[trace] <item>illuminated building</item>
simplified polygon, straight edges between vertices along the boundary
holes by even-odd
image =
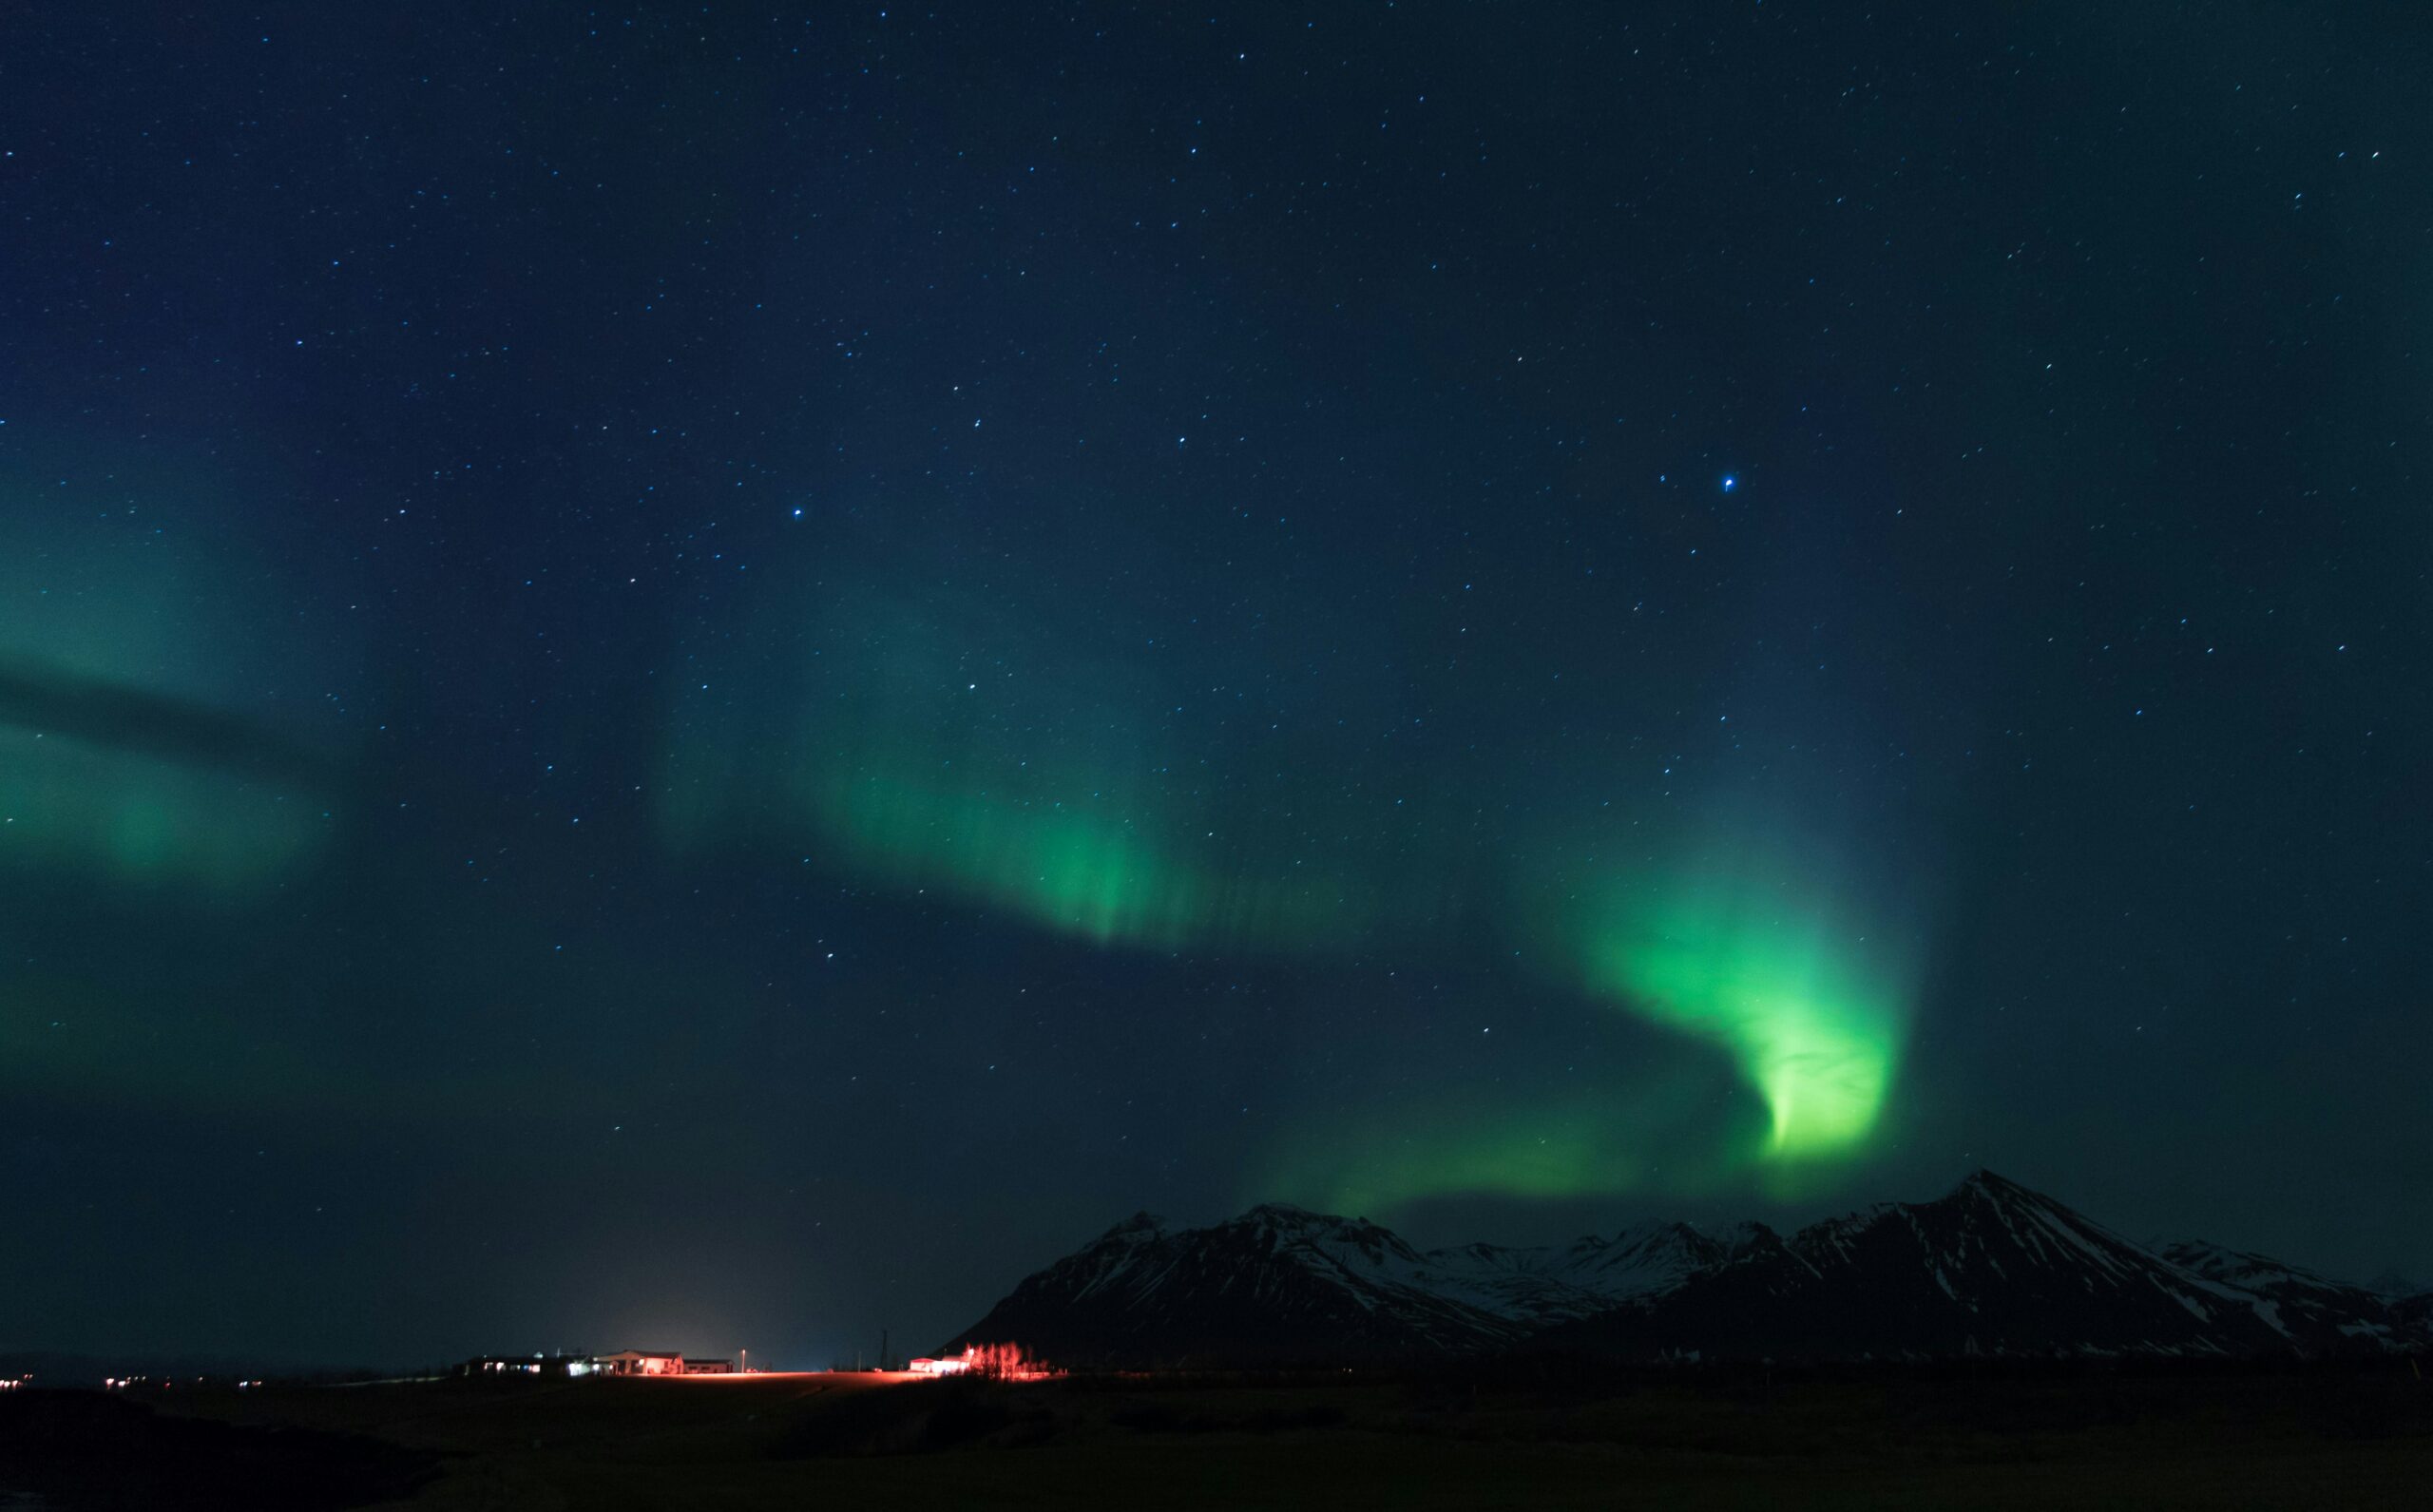
[[[687,1373],[687,1363],[681,1354],[674,1351],[652,1351],[627,1349],[593,1357],[589,1362],[596,1372],[614,1375],[674,1376]]]

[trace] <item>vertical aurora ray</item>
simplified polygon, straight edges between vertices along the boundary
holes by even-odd
[[[1046,929],[1111,946],[1299,950],[1341,940],[1371,914],[1340,875],[1279,833],[1259,806],[1228,801],[1171,718],[1175,704],[1135,666],[1082,656],[1044,630],[942,598],[916,603],[865,594],[829,606],[802,631],[757,623],[739,637],[753,670],[731,678],[751,691],[731,704],[680,699],[660,812],[662,833],[681,850],[792,844],[840,875],[906,895],[937,896],[1007,912]],[[715,671],[704,690],[730,679]]]
[[[826,774],[808,811],[820,835],[853,871],[912,890],[937,889],[964,900],[1004,908],[1043,927],[1100,943],[1171,947],[1219,941],[1287,947],[1317,942],[1351,913],[1338,891],[1323,884],[1299,885],[1221,857],[1194,857],[1173,805],[1109,798],[1083,779],[1069,784],[1083,795],[1073,802],[990,785],[917,780],[893,765],[875,763]]]

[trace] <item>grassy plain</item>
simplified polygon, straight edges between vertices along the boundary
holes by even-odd
[[[1025,1385],[819,1374],[665,1381],[483,1382],[171,1392],[149,1404],[165,1420],[236,1426],[239,1444],[283,1432],[291,1443],[366,1446],[390,1479],[364,1484],[374,1505],[464,1512],[496,1508],[776,1508],[874,1501],[896,1506],[1398,1507],[2420,1508],[2433,1504],[2433,1387],[2405,1360],[2357,1368],[2207,1372],[2078,1368],[1911,1371],[1612,1373],[1554,1363],[1386,1374],[1067,1379]],[[421,1467],[399,1478],[397,1451]]]

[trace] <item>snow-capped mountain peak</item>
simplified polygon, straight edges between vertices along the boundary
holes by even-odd
[[[1381,1224],[1270,1203],[1207,1228],[1174,1230],[1143,1213],[1027,1279],[951,1345],[1011,1341],[1067,1363],[1374,1362],[1542,1348],[1641,1357],[1921,1358],[1964,1355],[2314,1355],[2433,1344],[2433,1307],[2387,1298],[2253,1254],[2201,1243],[2140,1246],[2044,1195],[1982,1170],[1928,1202],[1881,1204],[1783,1235],[1756,1223],[1711,1234],[1685,1223],[1652,1223],[1560,1246],[1513,1248],[1479,1243],[1422,1252]]]

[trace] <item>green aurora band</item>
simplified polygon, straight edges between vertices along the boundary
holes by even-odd
[[[200,904],[248,903],[310,864],[333,832],[346,770],[289,711],[306,703],[294,690],[341,686],[347,649],[340,635],[302,636],[265,605],[285,602],[284,586],[237,548],[191,481],[168,477],[110,478],[103,518],[57,501],[61,475],[85,479],[100,469],[69,455],[40,474],[0,472],[0,887],[56,887],[68,876],[106,889],[124,885]],[[290,690],[284,701],[264,695],[266,687]]]
[[[1337,1111],[1322,1135],[1298,1122],[1273,1148],[1243,1200],[1285,1198],[1337,1213],[1376,1217],[1430,1198],[1482,1195],[1533,1200],[1721,1189],[1749,1166],[1755,1139],[1749,1103],[1708,1058],[1663,1057],[1592,1083],[1434,1087],[1386,1105],[1367,1101]],[[1423,1118],[1410,1115],[1414,1100],[1427,1110]]]
[[[1915,931],[1877,928],[1867,879],[1826,846],[1791,843],[1791,824],[1762,830],[1744,822],[1710,830],[1705,846],[1649,857],[1644,870],[1624,875],[1597,861],[1585,886],[1560,875],[1512,894],[1514,917],[1529,922],[1523,957],[1595,1004],[1661,1031],[1618,1043],[1619,1062],[1528,1069],[1504,1063],[1494,1081],[1349,1093],[1344,1105],[1278,1142],[1260,1175],[1263,1193],[1374,1217],[1427,1199],[1470,1196],[1545,1199],[1727,1192],[1754,1184],[1780,1198],[1820,1192],[1881,1137],[1897,1081],[1912,1011]]]
[[[732,680],[741,694],[703,700],[679,689],[661,812],[663,833],[679,847],[727,852],[790,847],[850,880],[1004,911],[1045,929],[1112,947],[1340,955],[1384,938],[1425,948],[1472,867],[1457,851],[1413,848],[1408,833],[1358,837],[1329,788],[1277,760],[1266,781],[1237,786],[1195,752],[1229,733],[1181,723],[1181,702],[1114,645],[935,592],[914,600],[847,594],[789,629],[780,603],[701,660],[704,694]],[[1804,835],[1797,803],[1745,797],[1711,824],[1621,858],[1578,834],[1538,854],[1486,862],[1504,903],[1486,938],[1523,947],[1521,970],[1664,1032],[1624,1043],[1632,1061],[1591,1083],[1446,1085],[1416,1122],[1407,1091],[1344,1089],[1318,1120],[1334,1135],[1279,1147],[1263,1191],[1362,1212],[1460,1192],[1555,1197],[1640,1190],[1715,1190],[1754,1173],[1778,1192],[1810,1185],[1872,1147],[1894,1089],[1910,1022],[1912,931],[1875,928],[1871,879],[1834,845]]]
[[[885,878],[908,890],[935,888],[965,900],[1006,909],[1044,928],[1098,942],[1171,948],[1209,942],[1253,944],[1274,949],[1314,948],[1351,915],[1338,890],[1324,885],[1299,886],[1222,857],[1191,857],[1170,807],[1106,800],[1083,779],[1070,782],[1079,802],[1025,793],[1020,785],[926,783],[877,763],[828,774],[814,789],[811,809],[821,833],[858,871]]]
[[[1587,986],[1635,1014],[1720,1045],[1765,1101],[1771,1119],[1760,1158],[1782,1165],[1861,1155],[1883,1117],[1908,1034],[1910,971],[1827,894],[1772,861],[1758,867],[1678,877],[1661,886],[1609,889],[1582,917],[1579,944]]]
[[[1306,833],[1287,833],[1258,807],[1223,798],[1205,764],[1182,758],[1190,736],[1145,713],[1176,705],[1136,669],[1095,661],[1036,629],[988,619],[951,598],[915,604],[865,594],[832,606],[797,637],[763,622],[745,632],[754,698],[703,709],[680,700],[661,804],[661,832],[679,848],[796,846],[841,873],[906,894],[935,895],[1011,913],[1040,927],[1103,945],[1163,949],[1219,947],[1267,952],[1319,951],[1342,941],[1374,913],[1319,856]],[[771,649],[791,641],[804,648],[792,656]]]
[[[286,793],[254,778],[61,737],[0,722],[0,876],[51,877],[72,871],[123,882],[173,888],[189,902],[247,901],[281,878],[293,875],[327,836],[329,807],[322,793]]]

